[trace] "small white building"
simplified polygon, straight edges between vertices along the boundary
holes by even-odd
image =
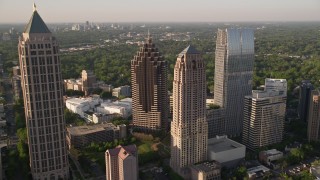
[[[85,113],[86,111],[90,111],[94,112],[96,106],[100,104],[102,101],[99,96],[93,96],[89,98],[70,98],[66,100],[66,107],[71,111],[79,115],[83,118],[86,118],[86,114]]]
[[[233,167],[237,166],[239,162],[245,158],[246,147],[243,145],[239,143],[227,138],[227,136],[217,136],[214,138],[208,139],[208,149],[207,160],[210,161],[214,160],[219,162],[224,167]]]
[[[266,167],[262,165],[261,165],[259,166],[258,166],[247,169],[247,172],[249,179],[254,179],[262,177],[267,173],[270,172],[270,171],[271,170]]]
[[[127,97],[131,96],[131,87],[127,85],[123,86],[121,86],[117,88],[114,88],[112,91],[112,96],[119,97],[119,96],[123,96]]]
[[[127,98],[120,101],[110,102],[103,102],[98,108],[97,106],[97,111],[98,113],[107,114],[112,114],[116,113],[125,118],[129,117],[132,113],[132,105],[131,98]]]
[[[268,165],[271,165],[271,163],[282,158],[283,156],[283,152],[279,151],[275,149],[270,149],[272,150],[261,151],[259,154],[259,160],[264,163]]]

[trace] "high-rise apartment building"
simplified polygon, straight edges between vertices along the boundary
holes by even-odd
[[[311,93],[314,88],[310,81],[308,80],[303,80],[301,83],[300,88],[299,97],[298,114],[301,120],[305,122],[309,121],[308,120],[308,114],[310,102],[311,97]]]
[[[171,123],[171,154],[170,165],[173,170],[185,178],[191,178],[189,166],[199,162],[205,161],[207,156],[208,126],[206,119],[206,82],[205,65],[201,55],[198,51],[191,46],[189,46],[179,54],[174,69],[173,92],[173,119]]]
[[[106,166],[106,179],[109,180],[137,180],[138,178],[138,154],[136,146],[134,145],[122,146],[120,145],[113,149],[109,149],[105,152]]]
[[[312,91],[311,91],[309,107],[308,116],[308,141],[320,141],[320,90],[314,90]]]
[[[255,150],[261,147],[281,142],[283,138],[284,126],[286,107],[286,96],[280,91],[276,90],[272,90],[264,91],[254,90],[250,96],[245,97],[244,113],[243,128],[242,141],[245,146],[250,149]]]
[[[159,52],[152,40],[149,34],[146,41],[134,57],[134,58],[131,62],[131,70],[132,92],[132,107],[133,123],[135,127],[145,130],[161,130],[159,129],[168,130],[168,113],[169,109],[168,105],[169,97],[168,99],[167,80],[167,62]]]
[[[81,72],[82,78],[82,85],[83,91],[87,94],[93,89],[97,87],[96,82],[96,78],[95,74],[91,71],[86,70],[82,70],[82,74]]]
[[[244,97],[251,94],[253,73],[254,57],[254,32],[250,29],[236,29],[228,28],[223,30],[219,29],[217,34],[215,60],[214,99],[216,104],[225,109],[225,120],[222,126],[225,134],[229,136],[237,136],[241,134],[242,130]]]
[[[19,43],[18,48],[21,73],[21,82],[23,94],[28,139],[30,162],[31,171],[33,178],[37,180],[52,179],[69,179],[69,168],[66,141],[65,123],[63,106],[63,87],[61,73],[59,54],[59,48],[55,38],[50,31],[34,7],[33,14],[22,35],[19,39]]]

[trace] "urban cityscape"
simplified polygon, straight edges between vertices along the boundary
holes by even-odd
[[[251,5],[228,0],[237,7],[230,10],[227,2],[197,2],[193,0],[156,3],[143,0],[135,5],[105,2],[100,5],[115,5],[106,8],[110,21],[103,20],[102,9],[82,2],[57,6],[52,4],[24,2],[10,15],[14,4],[6,0],[0,3],[0,57],[0,180],[150,180],[219,180],[262,179],[307,180],[320,179],[320,1],[308,0],[304,4],[295,0],[272,4],[273,0],[261,4],[245,0]],[[220,8],[212,7],[221,4]]]

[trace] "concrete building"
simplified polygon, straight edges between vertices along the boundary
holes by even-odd
[[[274,90],[276,90],[280,92],[280,96],[281,95],[287,96],[287,80],[285,79],[276,79],[266,78],[265,81],[265,91]]]
[[[239,143],[227,138],[227,136],[217,136],[217,137],[209,139],[208,142],[208,149],[207,160],[210,161],[214,160],[220,163],[224,167],[236,167],[240,162],[240,161],[244,160],[246,151],[246,147],[243,145]]]
[[[285,117],[286,107],[286,97],[283,91],[272,90],[264,91],[257,90],[253,90],[251,96],[245,96],[245,101],[243,127],[242,141],[250,150],[255,150],[261,147],[281,142],[283,138]]]
[[[133,125],[137,128],[148,131],[151,130],[158,130],[162,129],[166,131],[168,130],[168,116],[169,110],[168,103],[169,105],[167,77],[168,66],[167,62],[160,53],[153,42],[149,34],[145,42],[131,61],[131,78],[132,82],[133,116]]]
[[[308,132],[307,130],[308,136],[308,141],[320,141],[320,101],[320,90],[318,89],[319,90],[314,90],[311,92],[310,99],[308,117]]]
[[[81,91],[83,90],[82,81],[81,79],[67,79],[65,80],[64,81],[64,86],[65,90],[72,90]]]
[[[19,66],[15,66],[11,69],[13,70],[12,73],[13,71],[12,82],[13,94],[15,99],[19,99],[23,98],[22,92],[21,81],[21,75],[20,68]]]
[[[138,151],[136,146],[134,145],[129,145],[127,146],[119,146],[113,149],[109,149],[105,152],[106,166],[106,179],[109,180],[137,180],[138,178]]]
[[[66,135],[67,143],[70,150],[71,147],[78,148],[82,148],[87,146],[91,143],[94,142],[98,143],[103,142],[113,142],[114,139],[121,139],[126,137],[126,133],[127,129],[125,125],[120,126],[116,126],[111,123],[101,123],[103,124],[88,125],[82,126],[68,127],[67,130],[67,137]]]
[[[132,113],[132,103],[130,98],[126,98],[127,100],[130,99],[129,101],[123,100],[112,102],[105,102],[101,103],[101,105],[96,107],[96,111],[99,113],[106,114],[118,114],[122,117],[126,118],[130,116]]]
[[[262,165],[258,166],[247,169],[247,174],[249,178],[249,180],[257,179],[262,178],[265,174],[271,172],[269,171],[271,170],[266,167]]]
[[[208,109],[207,107],[207,114],[206,118],[208,123],[208,139],[216,137],[218,135],[223,135],[225,132],[223,126],[225,118],[225,110],[224,108],[212,109]]]
[[[131,87],[127,85],[123,86],[122,86],[112,89],[112,96],[118,97],[119,98],[120,96],[129,97],[131,96]]]
[[[94,90],[92,89],[97,88],[96,81],[96,77],[92,71],[86,70],[82,70],[82,74],[81,72],[82,78],[82,87],[83,89],[81,90],[88,94],[88,92]]]
[[[205,65],[200,52],[191,46],[189,46],[179,54],[174,69],[173,92],[173,119],[171,123],[171,152],[170,165],[172,169],[183,177],[189,179],[191,174],[189,166],[207,160],[207,154],[208,126],[206,119],[206,86]]]
[[[85,116],[86,112],[90,111],[91,112],[96,112],[94,111],[96,107],[96,106],[100,105],[101,102],[102,104],[102,98],[101,100],[99,96],[91,96],[93,97],[85,98],[70,98],[66,100],[66,105],[67,109],[68,109],[74,113],[75,113],[81,116],[79,117],[85,118]]]
[[[22,36],[19,37],[19,43],[18,47],[22,86],[28,139],[30,163],[31,173],[34,179],[38,180],[53,179],[69,179],[69,167],[66,140],[65,123],[63,105],[63,83],[61,77],[61,72],[59,54],[59,48],[56,40],[38,13],[34,5],[34,10],[31,18],[24,30]]]
[[[110,85],[103,83],[98,83],[98,87],[101,89],[105,92],[112,92],[113,91],[113,87],[114,86]]]
[[[314,88],[310,81],[308,80],[303,80],[301,83],[300,87],[299,98],[298,114],[301,120],[305,122],[309,121],[308,120],[308,114],[310,102],[311,97],[311,93]]]
[[[229,136],[238,136],[242,133],[244,97],[251,94],[253,73],[254,57],[254,32],[250,29],[238,29],[228,28],[223,30],[219,29],[217,34],[215,58],[214,97],[216,104],[225,109],[226,114],[224,123],[222,125],[224,133]]]
[[[283,158],[283,152],[279,151],[275,149],[270,149],[272,150],[268,150],[259,152],[259,158],[260,162],[261,162],[270,166],[271,165],[276,161],[282,158]]]
[[[193,165],[190,167],[192,176],[191,180],[220,180],[221,178],[221,166],[219,162],[213,161],[207,161],[205,162],[204,162]]]
[[[311,167],[310,168],[310,173],[315,176],[316,180],[320,180],[320,166],[313,166]]]

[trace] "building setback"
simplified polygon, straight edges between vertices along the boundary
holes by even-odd
[[[190,178],[191,174],[189,166],[206,160],[207,156],[208,125],[206,119],[206,86],[205,65],[201,55],[198,51],[191,46],[189,46],[179,54],[174,69],[173,92],[173,119],[171,123],[171,154],[170,165],[173,170],[185,178]]]
[[[320,90],[312,90],[311,93],[309,106],[308,119],[308,141],[320,141],[320,130],[319,132],[320,124]]]
[[[38,180],[51,179],[69,179],[69,168],[66,141],[65,123],[63,107],[63,86],[61,76],[61,72],[59,54],[59,48],[55,38],[50,31],[34,7],[33,14],[22,35],[19,39],[19,43],[18,48],[21,73],[21,82],[23,94],[28,140],[31,172],[34,179]]]
[[[134,58],[131,62],[131,70],[132,92],[132,105],[133,125],[138,128],[145,130],[161,130],[159,129],[168,130],[168,110],[169,112],[168,101],[169,101],[167,91],[167,61],[165,61],[153,42],[151,37],[149,35],[146,41],[134,57]]]
[[[134,145],[122,146],[120,145],[113,149],[109,149],[105,152],[106,168],[106,180],[137,180],[138,178],[138,154],[136,146]]]
[[[308,114],[310,102],[311,97],[311,93],[314,88],[310,81],[308,80],[303,80],[301,83],[300,87],[299,98],[298,114],[301,120],[305,122],[309,121],[308,120]]]
[[[254,34],[252,30],[248,29],[236,29],[228,28],[223,30],[219,29],[217,34],[215,58],[214,97],[216,104],[225,109],[226,115],[223,125],[224,134],[231,136],[239,136],[242,132],[243,111],[244,103],[244,97],[251,94],[253,73],[254,57]]]
[[[281,142],[283,138],[286,107],[286,96],[279,91],[275,90],[271,90],[265,91],[253,90],[251,96],[246,96],[245,99],[244,115],[242,141],[244,145],[251,150],[255,150],[261,147]]]

